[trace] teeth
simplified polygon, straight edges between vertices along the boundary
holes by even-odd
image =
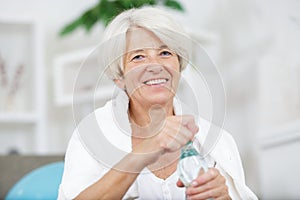
[[[150,85],[161,84],[167,82],[167,79],[155,79],[151,80],[144,82],[145,84]]]

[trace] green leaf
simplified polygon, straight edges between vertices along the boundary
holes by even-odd
[[[108,1],[104,0],[106,1],[102,1],[99,7],[98,13],[99,19],[100,17],[105,26],[110,22],[113,18],[124,10],[125,10],[123,6],[117,1]]]
[[[63,27],[64,28],[60,31],[59,35],[61,36],[64,36],[72,32],[78,27],[82,24],[82,19],[81,17],[79,18]]]
[[[94,6],[86,11],[79,17],[72,22],[66,25],[60,32],[60,36],[64,36],[72,32],[79,27],[84,27],[88,33],[97,22],[102,22],[106,27],[110,21],[117,15],[123,11],[134,7],[137,8],[146,5],[154,5],[158,4],[158,0],[99,0],[99,2]],[[175,0],[160,0],[163,1],[163,5],[180,11],[184,11],[184,10],[181,4]]]
[[[136,8],[140,7],[144,5],[154,5],[156,4],[156,0],[117,0],[117,2],[118,2],[126,9]]]
[[[133,3],[134,7],[139,8],[137,7],[141,7],[145,5],[155,5],[156,4],[155,0],[133,0]]]
[[[124,9],[130,9],[132,6],[132,0],[117,0],[116,2],[120,4]]]
[[[82,20],[82,23],[83,21],[82,26],[86,29],[87,33],[91,28],[93,25],[95,21],[97,21],[93,15],[93,9],[91,9],[87,11],[81,16]]]
[[[164,3],[165,6],[175,9],[180,11],[184,11],[184,9],[182,5],[178,2],[174,0],[166,0]]]

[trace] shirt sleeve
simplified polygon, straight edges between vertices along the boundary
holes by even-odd
[[[217,162],[222,170],[221,173],[225,176],[227,185],[229,189],[229,193],[233,199],[258,200],[257,196],[249,189],[245,182],[244,172],[239,152],[236,144],[232,136],[227,132],[223,130],[219,141],[214,150],[214,154],[218,154],[217,158]]]
[[[102,165],[92,157],[82,144],[79,137],[77,129],[76,129],[73,134],[69,142],[65,157],[65,162],[63,175],[59,190],[59,194],[58,199],[61,200],[70,199],[74,199],[81,192],[89,186],[91,185],[101,178],[101,177],[109,170]]]
[[[69,142],[65,157],[65,162],[63,175],[59,190],[58,200],[66,200],[73,199],[77,196],[84,190],[91,185],[97,181],[111,169],[106,167],[99,162],[86,150],[81,141],[76,128]],[[136,181],[129,189],[125,195],[124,195],[123,199],[132,199],[138,197],[137,186]]]

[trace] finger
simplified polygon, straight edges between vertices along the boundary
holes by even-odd
[[[192,132],[184,126],[181,126],[178,131],[174,130],[172,132],[172,127],[170,127],[170,131],[168,131],[166,141],[167,139],[168,144],[167,145],[170,150],[176,150],[180,148],[184,145],[194,137]]]
[[[176,115],[178,116],[173,116],[174,120],[180,123],[190,129],[194,132],[197,131],[198,128],[195,123],[194,117],[191,115]]]
[[[218,176],[214,179],[204,184],[197,187],[190,186],[192,187],[187,188],[186,193],[190,195],[192,195],[205,192],[206,191],[211,190],[215,188],[222,187],[227,187],[226,184],[225,178],[224,177],[220,175],[221,176]]]
[[[175,138],[180,144],[184,145],[189,141],[191,141],[194,137],[194,133],[189,130],[191,129],[189,129],[185,126],[180,126],[178,134],[175,137]]]
[[[198,185],[202,185],[214,179],[221,174],[219,172],[216,168],[209,168],[208,172],[202,173],[193,181],[192,185],[195,187],[200,186]]]
[[[187,194],[188,199],[204,199],[215,198],[213,199],[217,198],[221,198],[223,196],[228,196],[228,195],[225,190],[224,187],[217,187],[219,188],[214,188],[210,190],[205,191],[205,192],[193,194]]]
[[[181,136],[181,135],[186,138],[190,139],[194,137],[194,133],[180,122],[181,121],[175,120],[171,120],[166,123],[165,128],[167,128],[167,134],[172,135],[175,137],[177,136]]]
[[[192,117],[180,116],[177,116],[173,117],[168,117],[166,121],[165,125],[158,139],[161,147],[168,152],[177,150],[187,143],[189,141],[193,139],[195,133],[191,132],[191,130],[187,128],[187,127],[183,125],[183,121],[188,122],[186,121],[193,120],[193,118]]]
[[[183,115],[182,118],[182,124],[188,128],[189,130],[195,134],[196,133],[199,131],[199,127],[196,125],[194,117],[191,115]]]

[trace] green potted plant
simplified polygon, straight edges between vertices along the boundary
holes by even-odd
[[[180,11],[184,11],[183,7],[178,1],[174,0],[99,0],[97,4],[84,12],[83,14],[73,21],[62,28],[60,32],[60,36],[64,36],[69,34],[79,27],[83,27],[88,33],[96,23],[99,22],[103,23],[105,27],[111,20],[112,20],[114,16],[118,15],[122,11],[136,7],[137,8],[146,5],[160,5],[174,9]]]

